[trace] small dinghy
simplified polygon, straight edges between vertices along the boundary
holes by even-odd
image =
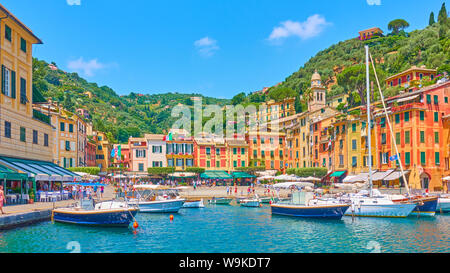
[[[219,198],[214,197],[208,201],[210,202],[208,203],[212,204],[216,204],[229,205],[232,200],[232,198],[218,197]]]

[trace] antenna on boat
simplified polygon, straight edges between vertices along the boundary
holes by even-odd
[[[369,54],[377,84],[379,92],[385,115],[388,125],[393,143],[394,143],[395,150],[398,162],[402,175],[403,180],[407,191],[408,197],[411,197],[409,186],[405,176],[402,164],[398,150],[397,144],[394,135],[390,121],[388,116],[386,107],[383,94],[382,93],[380,85],[375,68],[371,53]]]
[[[371,126],[370,120],[371,122],[370,107],[370,96],[369,75],[369,49],[368,45],[365,45],[366,61],[366,86],[367,92],[366,90],[367,96],[367,125],[368,135],[367,139],[368,143],[368,153],[369,181],[370,189],[369,194],[371,198],[373,196],[372,187],[373,189],[372,182],[372,169],[371,148]]]

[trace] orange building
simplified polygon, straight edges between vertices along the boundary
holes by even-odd
[[[285,172],[286,166],[288,162],[288,156],[286,148],[286,134],[283,132],[249,132],[246,136],[249,146],[249,150],[250,166],[265,166],[266,170],[275,170]]]
[[[404,169],[408,171],[406,177],[412,189],[422,189],[437,190],[442,189],[443,185],[442,177],[449,176],[450,172],[445,165],[448,160],[448,126],[446,127],[448,121],[445,117],[450,114],[450,105],[449,101],[450,93],[450,82],[447,82],[426,87],[414,92],[402,94],[388,99],[387,106],[391,108],[390,121],[392,125],[395,139]],[[395,155],[395,150],[387,124],[384,116],[376,117],[377,128],[378,130],[377,139],[380,169],[384,170],[397,167],[394,161],[389,161],[389,156]]]
[[[360,31],[359,30],[359,35],[358,39],[362,41],[370,39],[375,35],[377,34],[382,35],[383,31],[379,28],[378,27],[375,27]]]
[[[209,138],[194,138],[194,153],[195,165],[198,167],[204,168],[207,170],[227,170],[228,166],[227,161],[227,150],[226,145],[223,139]]]

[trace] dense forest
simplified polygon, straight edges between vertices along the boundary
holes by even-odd
[[[425,29],[408,32],[405,30],[409,25],[405,20],[397,19],[390,22],[388,28],[392,32],[364,41],[354,38],[335,44],[319,52],[279,85],[270,88],[268,94],[248,93],[239,93],[230,100],[207,97],[200,94],[167,93],[163,94],[140,94],[132,92],[128,95],[120,96],[111,88],[86,81],[76,73],[65,72],[59,69],[51,69],[48,63],[42,60],[33,59],[33,91],[40,92],[44,97],[60,104],[73,113],[78,107],[89,110],[94,129],[106,132],[113,141],[126,142],[130,136],[140,137],[145,133],[165,133],[175,120],[171,116],[171,110],[175,105],[184,104],[192,107],[193,103],[190,97],[203,97],[203,105],[212,104],[223,106],[229,104],[259,104],[270,99],[278,101],[288,97],[296,97],[295,111],[300,112],[306,109],[311,77],[316,69],[321,75],[322,81],[328,88],[328,97],[348,92],[351,98],[345,108],[364,103],[364,96],[360,96],[364,85],[364,45],[368,44],[377,66],[377,74],[381,80],[388,76],[395,74],[414,65],[419,66],[424,65],[428,68],[436,68],[439,74],[450,71],[450,22],[444,3],[435,21],[434,13],[430,14],[429,24]],[[400,91],[398,88],[384,88],[386,96],[394,95]],[[433,82],[421,82],[422,86]]]

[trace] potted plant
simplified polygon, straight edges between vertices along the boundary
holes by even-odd
[[[29,201],[28,199],[29,204],[33,204],[34,202],[35,195],[34,190],[31,190],[29,194]]]

